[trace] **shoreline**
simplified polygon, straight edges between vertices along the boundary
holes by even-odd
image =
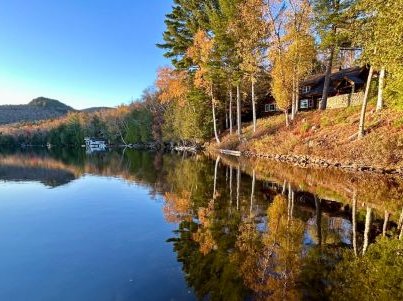
[[[372,173],[384,175],[394,175],[403,176],[403,168],[391,168],[376,166],[366,165],[353,162],[344,163],[313,156],[305,155],[287,154],[289,155],[281,154],[272,154],[256,153],[249,151],[240,151],[240,157],[266,159],[289,164],[287,165],[303,168],[330,169],[334,169],[349,172],[359,172]],[[239,157],[238,155],[232,155],[231,152],[235,152],[234,150],[216,149],[212,149],[222,155],[228,155],[236,157]]]

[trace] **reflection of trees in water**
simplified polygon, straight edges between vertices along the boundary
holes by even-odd
[[[391,232],[399,231],[402,227],[390,221],[391,213],[374,214],[374,209],[369,205],[362,210],[358,209],[356,196],[350,200],[350,205],[343,202],[330,201],[303,191],[295,190],[289,181],[281,181],[281,186],[274,183],[266,185],[255,179],[253,169],[248,180],[241,173],[240,164],[231,165],[217,172],[218,159],[215,164],[210,163],[212,198],[208,190],[204,193],[205,201],[193,202],[193,221],[186,220],[179,224],[179,235],[175,240],[174,246],[185,272],[189,285],[193,287],[200,298],[208,296],[213,300],[242,300],[247,294],[251,299],[262,300],[298,300],[302,298],[313,300],[320,300],[332,297],[330,288],[335,286],[333,273],[346,259],[346,254],[353,254],[353,260],[361,260],[369,254],[376,235],[381,234],[389,237]],[[236,183],[233,183],[233,169],[236,173]],[[236,190],[236,204],[231,201]],[[206,172],[194,169],[193,172]],[[308,245],[305,240],[310,237]]]
[[[343,177],[329,175],[326,182],[324,176],[295,170],[291,171],[273,166],[269,175],[262,173],[262,167],[250,168],[250,176],[241,172],[246,170],[244,162],[237,161],[233,164],[222,166],[226,161],[225,157],[212,161],[202,155],[192,156],[133,151],[102,153],[87,156],[82,151],[58,150],[49,151],[45,150],[0,154],[0,162],[22,167],[67,172],[76,178],[86,174],[119,177],[149,187],[151,195],[161,195],[165,198],[163,210],[167,221],[178,223],[177,237],[172,239],[178,260],[182,262],[187,281],[200,298],[207,297],[213,300],[242,300],[246,297],[259,300],[298,299],[320,300],[324,298],[342,299],[341,292],[350,298],[355,293],[359,296],[371,292],[363,289],[360,295],[359,286],[373,286],[377,297],[390,297],[397,293],[395,287],[388,288],[388,284],[396,286],[402,280],[400,259],[403,248],[395,237],[403,238],[403,206],[397,199],[401,187],[398,181],[383,180],[379,182],[382,199],[379,193],[370,198],[374,185],[372,180],[365,184],[349,180],[345,183]],[[384,236],[381,242],[374,242],[377,235]],[[390,290],[389,295],[382,295],[382,290]],[[336,184],[328,182],[335,179],[342,181]],[[389,282],[385,281],[386,277],[395,277]]]

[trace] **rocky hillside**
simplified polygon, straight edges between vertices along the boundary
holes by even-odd
[[[285,126],[283,114],[266,118],[259,119],[255,134],[251,125],[245,125],[242,131],[243,135],[240,141],[236,134],[223,133],[220,146],[212,141],[211,147],[217,149],[237,150],[248,156],[269,158],[304,166],[317,166],[336,167],[355,170],[386,171],[384,170],[403,172],[403,115],[401,110],[397,108],[384,109],[380,112],[375,112],[375,103],[371,102],[368,107],[366,119],[366,134],[363,139],[356,139],[361,110],[360,106],[338,109],[330,109],[323,111],[300,112],[295,120],[289,127]]]
[[[0,124],[8,124],[20,122],[29,122],[42,120],[56,118],[66,115],[69,111],[75,111],[73,108],[64,104],[59,101],[42,97],[40,97],[33,100],[26,105],[0,105]]]

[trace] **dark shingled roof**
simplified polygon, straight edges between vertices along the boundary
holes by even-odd
[[[331,74],[331,83],[329,87],[329,94],[337,93],[335,83],[344,80],[349,80],[353,81],[357,85],[362,85],[366,82],[361,78],[363,78],[363,74],[367,72],[367,67],[351,67],[353,68],[344,69],[337,72]],[[317,74],[309,77],[302,81],[301,86],[311,86],[311,90],[306,93],[302,93],[303,97],[309,97],[314,96],[321,95],[323,90],[325,76],[325,72],[321,74]]]

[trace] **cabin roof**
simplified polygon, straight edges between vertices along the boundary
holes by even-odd
[[[357,84],[363,84],[364,82],[360,77],[362,74],[367,68],[365,67],[351,67],[353,68],[344,69],[337,72],[331,74],[331,81],[339,81],[347,78],[348,79],[353,81]],[[325,73],[320,73],[322,74],[317,74],[309,77],[302,81],[302,86],[314,86],[324,81],[325,75]]]

